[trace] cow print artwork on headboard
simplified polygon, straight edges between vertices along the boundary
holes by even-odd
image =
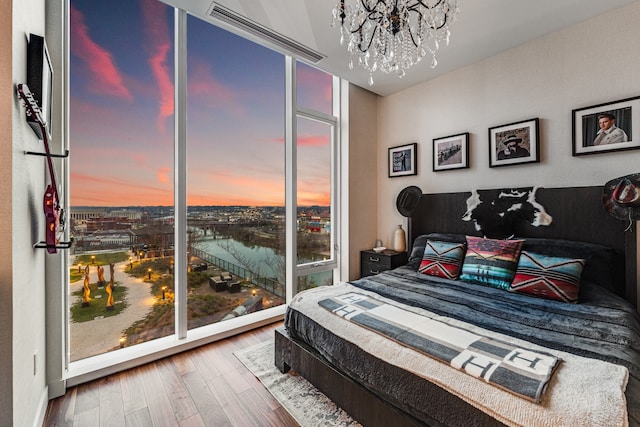
[[[523,188],[492,190],[473,190],[466,202],[467,210],[462,219],[466,221],[474,220],[476,229],[488,238],[505,238],[513,236],[518,223],[525,222],[535,227],[551,225],[552,217],[548,214],[543,206],[537,202],[535,197],[538,187]]]

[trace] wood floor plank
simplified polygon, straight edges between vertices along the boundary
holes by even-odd
[[[281,406],[277,399],[263,386],[259,379],[254,376],[249,370],[244,375],[247,380],[252,386],[253,388],[263,400],[267,404],[271,410],[275,410]]]
[[[246,406],[245,401],[241,395],[233,395],[231,398],[227,399],[223,409],[228,418],[231,420],[233,426],[243,427],[246,426],[266,426],[271,425],[265,421],[267,420],[257,418],[250,409]]]
[[[129,413],[125,416],[126,427],[153,427],[153,423],[147,407],[144,407],[137,410],[133,411]]]
[[[153,425],[156,426],[177,425],[178,421],[172,408],[170,400],[162,384],[162,379],[159,374],[157,364],[153,363],[140,367],[142,378],[142,386]]]
[[[64,418],[65,424],[70,425],[68,426],[73,426],[73,421],[75,414],[76,410],[77,398],[77,389],[78,388],[74,387],[70,394],[69,399],[69,403],[65,409]]]
[[[121,378],[121,382],[123,405],[125,416],[136,411],[147,408],[147,403],[143,391],[141,379],[141,368],[134,368],[124,372]]]
[[[197,371],[185,373],[182,377],[203,421],[207,426],[226,425],[231,425],[230,421],[226,416],[219,402],[214,394],[216,391],[211,389],[206,382],[203,377],[199,375]]]
[[[292,427],[298,425],[291,416],[236,357],[234,352],[273,338],[276,327],[281,326],[282,321],[239,335],[94,381],[70,388],[65,395],[49,402],[43,425],[47,427],[88,427],[97,426],[162,427],[169,426],[192,427],[213,426],[264,427],[277,426]]]
[[[201,348],[198,348],[191,351],[190,354],[191,359],[196,369],[205,380],[211,378],[219,377],[223,374],[216,368],[217,361],[222,355],[210,349],[206,351]]]
[[[198,413],[198,410],[183,380],[172,361],[169,359],[164,359],[156,363],[162,378],[162,383],[170,402],[176,417],[178,421],[188,418]]]
[[[50,401],[48,406],[43,425],[46,427],[73,427],[73,422],[75,411],[75,407],[77,392],[77,388],[75,387],[66,393],[66,395],[59,397]]]
[[[79,413],[74,416],[74,426],[81,427],[99,427],[100,423],[100,410],[99,406],[95,406],[97,407],[90,408]]]
[[[280,426],[283,424],[283,420],[269,407],[255,389],[250,389],[240,394],[238,399],[241,404],[247,411],[251,413],[256,420],[259,420],[259,423],[265,423],[270,426]]]
[[[179,427],[207,427],[199,413],[188,418],[181,421],[179,425]]]
[[[196,368],[192,361],[190,356],[190,352],[185,352],[172,356],[171,359],[179,373],[183,374],[194,371]]]
[[[94,409],[99,408],[99,382],[95,381],[78,386],[75,409],[74,412],[75,415],[81,414],[84,412],[92,411]]]
[[[119,427],[125,425],[125,417],[122,396],[121,380],[121,375],[112,375],[98,381],[99,385],[100,413],[100,427]]]

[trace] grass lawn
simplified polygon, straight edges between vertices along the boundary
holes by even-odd
[[[104,253],[92,255],[86,254],[76,256],[73,267],[70,267],[70,282],[73,283],[84,278],[84,267],[89,265],[93,268],[99,265],[108,265],[112,263],[116,263],[128,260],[129,258],[126,252],[114,252],[110,253]],[[82,266],[80,272],[78,268],[79,264]],[[105,268],[107,275],[108,273],[108,268]]]
[[[87,308],[82,306],[82,299],[73,304],[70,310],[72,322],[81,322],[90,321],[100,316],[105,317],[115,316],[121,313],[128,305],[125,298],[127,292],[127,288],[123,286],[119,286],[119,282],[115,282],[115,288],[113,292],[114,304],[114,310],[107,310],[106,306],[108,297],[106,290],[106,286],[100,287],[95,283],[89,285],[90,291],[90,304]],[[82,298],[83,293],[83,288],[71,294]],[[95,297],[100,295],[100,299]]]

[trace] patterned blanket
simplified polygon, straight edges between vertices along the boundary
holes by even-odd
[[[505,298],[513,302],[524,302],[516,304],[499,319],[503,324],[532,308],[536,299],[481,286],[474,287],[477,291],[492,294],[483,305],[458,298],[433,298],[433,310],[397,302],[410,293],[430,292],[437,283],[430,285],[415,279],[427,276],[414,272],[416,278],[406,281],[395,275],[381,273],[351,284],[345,283],[311,289],[297,294],[290,303],[285,320],[285,325],[292,339],[310,346],[335,367],[423,424],[455,426],[467,425],[469,419],[474,419],[474,425],[490,426],[505,425],[516,427],[587,426],[594,427],[629,426],[625,393],[629,372],[626,367],[569,353],[565,351],[489,330],[442,313],[457,313],[456,306],[472,309],[498,303]],[[540,404],[475,378],[432,357],[416,357],[417,351],[377,332],[331,313],[318,303],[322,300],[334,298],[349,293],[358,293],[453,326],[521,348],[553,355],[563,360],[553,374]],[[509,323],[509,332],[514,333],[527,327],[525,322]],[[536,315],[538,324],[548,326],[551,313],[547,310],[545,315]],[[577,331],[592,332],[593,325],[586,326],[582,317]],[[378,292],[363,289],[362,285],[372,285],[380,284]],[[558,336],[565,343],[578,332]],[[630,382],[627,399],[634,397],[635,390]],[[404,292],[403,287],[415,282],[412,292]],[[573,308],[591,311],[587,303]],[[613,346],[608,343],[598,351],[605,352]],[[618,325],[612,335],[617,336],[622,328]],[[541,301],[540,306],[549,307],[549,301]],[[387,287],[381,282],[390,280],[393,284]],[[559,303],[552,307],[575,305]],[[473,286],[459,286],[466,291]],[[449,301],[457,301],[461,304],[451,305]]]
[[[401,344],[434,358],[468,374],[532,401],[539,403],[553,373],[562,360],[550,354],[525,348],[477,334],[459,327],[452,326],[442,321],[433,319],[423,314],[407,311],[402,308],[360,293],[352,292],[320,300],[318,304],[332,313],[345,319],[376,332]]]

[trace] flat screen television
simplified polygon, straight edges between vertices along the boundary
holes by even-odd
[[[51,132],[51,113],[52,97],[53,69],[44,37],[39,36],[34,34],[30,34],[27,52],[27,84],[34,98],[42,113],[42,117],[46,122],[49,135]],[[28,118],[30,125],[39,138],[43,138],[41,131],[40,126],[31,119]]]

